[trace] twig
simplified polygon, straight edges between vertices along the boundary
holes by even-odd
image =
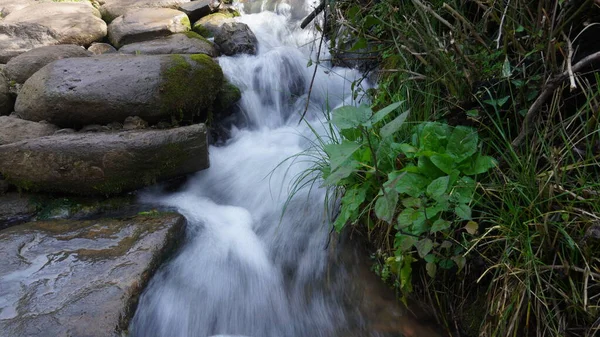
[[[305,109],[304,110],[298,123],[299,124],[301,123],[303,119],[304,119],[309,107],[311,95],[316,75],[319,65],[320,61],[319,59],[323,42],[325,34],[326,33],[322,32],[317,53],[314,71],[311,80],[308,92]]]
[[[566,269],[571,270],[589,275],[598,280],[600,280],[600,274],[592,272],[587,269],[582,268],[574,266],[554,265],[548,265],[544,266],[541,266],[540,269],[543,270],[553,270]]]
[[[577,89],[572,68],[572,63],[573,49],[572,44],[568,37],[563,33],[562,34],[564,39],[566,40],[568,49],[567,62],[567,71],[569,76],[570,86],[570,91],[572,92],[576,89]]]
[[[537,115],[537,112],[558,86],[560,84],[569,76],[569,72],[566,71],[549,80],[546,86],[540,95],[534,102],[528,111],[523,122],[523,125],[518,136],[513,141],[511,144],[513,148],[518,147],[523,141],[529,132],[530,130],[529,126]],[[591,63],[596,61],[600,61],[600,52],[596,52],[584,58],[574,65],[573,64],[572,71],[573,73],[578,72]]]
[[[443,3],[443,8],[447,9],[453,16],[464,24],[471,32],[478,42],[480,42],[489,52],[489,49],[487,45],[483,40],[471,23],[469,22],[452,7],[450,6],[446,3]]]
[[[413,1],[416,5],[424,10],[433,16],[439,21],[446,26],[451,30],[454,30],[454,26],[440,16],[433,10],[428,6],[422,3],[418,0],[413,0]]]
[[[501,39],[504,21],[507,13],[507,11],[510,5],[510,0],[507,1],[509,2],[506,3],[504,11],[500,21],[499,30],[498,36],[496,40],[496,49],[499,49],[500,45],[500,41]]]
[[[326,6],[326,1],[322,0],[320,4],[316,7],[314,11],[309,14],[302,22],[300,27],[303,29],[312,21],[313,21],[318,14],[324,10]]]

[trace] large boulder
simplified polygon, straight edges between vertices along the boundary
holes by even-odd
[[[224,54],[229,56],[242,53],[254,55],[257,51],[258,40],[254,34],[246,24],[237,22],[223,24],[217,32],[214,39],[216,44],[219,46],[219,50]]]
[[[192,23],[210,14],[214,11],[219,8],[220,4],[221,4],[219,0],[196,0],[190,2],[181,4],[177,9],[185,13],[189,18]]]
[[[232,10],[223,10],[203,17],[199,20],[194,23],[192,27],[193,31],[207,38],[214,37],[216,33],[220,30],[223,24],[233,22],[235,17],[239,16],[239,12]]]
[[[88,47],[88,51],[96,55],[108,54],[117,53],[117,49],[112,46],[112,45],[105,43],[99,43],[95,42],[90,45],[90,47]]]
[[[80,46],[74,45],[55,45],[37,48],[36,48],[22,54],[10,60],[5,67],[4,72],[8,79],[16,82],[17,83],[23,83],[37,71],[46,65],[56,60],[66,58],[91,56],[93,54]]]
[[[174,250],[183,239],[185,223],[183,216],[172,213],[157,213],[121,219],[105,219],[89,221],[78,221],[66,220],[30,222],[0,231],[0,299],[0,329],[3,337],[44,337],[48,336],[117,337],[127,330],[128,322],[135,310],[140,293],[158,267]]]
[[[3,145],[29,139],[47,136],[54,134],[58,129],[57,127],[51,124],[45,123],[32,122],[17,118],[8,116],[0,116],[0,145]]]
[[[63,59],[51,63],[33,75],[24,85],[16,101],[15,110],[18,116],[24,119],[35,121],[45,120],[61,127],[80,127],[91,124],[107,124],[113,122],[122,122],[129,116],[138,116],[152,124],[162,120],[201,120],[210,109],[223,83],[223,74],[221,68],[207,55],[196,54],[194,55],[126,55]]]
[[[110,22],[131,10],[136,10],[142,8],[171,8],[176,9],[182,4],[191,2],[189,0],[101,0],[102,6],[99,8],[105,21]]]
[[[5,23],[4,20],[0,22],[0,63],[6,63],[14,57],[29,50],[44,46],[54,45],[59,43],[59,34],[52,29],[43,25],[35,23]]]
[[[126,45],[119,49],[119,53],[130,54],[205,54],[214,57],[218,56],[218,52],[212,43],[208,41],[203,37],[196,33],[192,32],[187,32],[185,33],[175,34],[154,40],[134,43]]]
[[[14,24],[38,24],[49,28],[55,33],[57,39],[60,44],[69,44],[88,45],[95,41],[100,40],[106,36],[107,30],[106,24],[101,18],[99,11],[92,6],[89,2],[51,2],[47,3],[38,3],[13,12],[4,18],[3,23]]]
[[[0,173],[11,183],[24,190],[67,193],[85,195],[104,195],[115,194],[136,189],[162,181],[183,176],[209,167],[207,144],[207,132],[204,123],[166,130],[149,130],[112,133],[84,133],[48,136],[0,146]]]
[[[11,12],[19,10],[33,4],[37,4],[35,0],[1,0],[0,3],[0,18],[3,18],[10,14]]]
[[[108,28],[108,35],[109,39],[114,46],[119,47],[131,43],[149,40],[158,37],[170,35],[176,33],[185,32],[191,29],[189,18],[182,12],[173,9],[161,8],[144,8],[137,10],[132,10],[112,21]]]
[[[0,116],[10,114],[13,110],[13,100],[10,94],[9,82],[5,77],[1,71],[0,74]]]

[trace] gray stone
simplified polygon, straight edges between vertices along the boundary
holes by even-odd
[[[114,47],[120,47],[126,44],[154,39],[154,38],[189,31],[191,28],[189,18],[182,12],[173,9],[161,8],[144,8],[130,11],[112,21],[108,28],[108,37]]]
[[[29,221],[36,213],[36,206],[31,202],[29,197],[21,193],[14,192],[10,192],[5,194],[0,193],[0,230],[19,222]],[[4,188],[7,188],[8,183],[0,177],[0,185],[4,186]],[[2,312],[0,312],[0,316],[2,316]]]
[[[0,177],[0,195],[4,194],[8,191],[10,186],[6,180],[5,181],[3,177]],[[2,216],[0,212],[0,214],[0,222]],[[0,208],[2,207],[1,205]]]
[[[59,129],[53,124],[33,122],[9,116],[0,116],[0,145],[8,144],[28,139],[37,138],[54,134]]]
[[[59,43],[57,32],[52,29],[37,23],[6,23],[2,20],[0,23],[0,63],[6,63],[12,58],[20,54],[32,49],[44,46],[54,45]]]
[[[123,55],[113,56],[108,55],[85,58],[75,58],[58,60],[46,66],[32,76],[24,85],[14,107],[19,118],[35,121],[45,120],[62,128],[78,128],[91,124],[107,124],[111,122],[122,122],[129,116],[138,116],[152,124],[162,120],[182,119],[191,120],[204,116],[215,100],[215,96],[221,89],[223,82],[223,74],[221,69],[208,55]]]
[[[119,16],[124,15],[127,11],[143,8],[170,8],[175,9],[182,4],[190,2],[190,0],[102,0],[103,5],[99,8],[105,21],[109,23]]]
[[[4,73],[0,72],[0,115],[6,115],[10,114],[13,110],[13,99],[10,94],[10,86],[9,82],[3,74]]]
[[[185,13],[189,18],[192,23],[212,13],[213,11],[218,9],[220,5],[220,1],[208,0],[198,0],[185,3],[181,4],[177,9]]]
[[[183,239],[185,222],[183,216],[173,213],[159,213],[120,219],[105,219],[89,221],[60,220],[30,222],[0,231],[0,286],[0,329],[3,337],[45,337],[49,336],[116,337],[126,330],[141,292],[158,267],[174,250]]]
[[[76,132],[74,129],[68,128],[64,128],[59,130],[58,130],[53,134],[56,135],[72,134]]]
[[[192,32],[185,32],[187,33],[175,34],[154,40],[129,44],[122,47],[119,51],[120,53],[129,54],[205,54],[214,57],[218,57],[218,52],[212,43],[208,41],[203,37],[196,33]]]
[[[105,126],[94,124],[90,125],[88,125],[84,127],[79,131],[83,133],[90,132],[98,132],[109,131],[110,129],[106,126]]]
[[[242,53],[255,55],[257,51],[258,40],[254,34],[246,24],[237,22],[231,23],[224,23],[215,35],[215,42],[218,46],[220,51],[224,54],[229,56]]]
[[[0,18],[3,18],[10,14],[11,12],[19,10],[33,4],[36,4],[36,1],[32,0],[1,0],[0,3]]]
[[[31,50],[11,59],[6,66],[4,72],[8,79],[22,84],[37,71],[46,65],[56,60],[66,58],[91,56],[92,54],[81,47],[76,45],[55,45],[53,46],[49,46],[37,48]]]
[[[221,28],[223,24],[228,23],[234,22],[234,17],[239,16],[239,13],[225,10],[220,11],[209,15],[204,17],[197,21],[193,25],[193,31],[205,37],[213,37]]]
[[[122,129],[125,130],[135,130],[144,129],[148,127],[148,123],[139,117],[137,116],[131,116],[126,118],[123,124]]]
[[[99,11],[92,6],[90,2],[79,2],[75,3],[65,2],[51,2],[47,3],[39,3],[11,13],[2,22],[6,24],[38,24],[49,28],[56,34],[56,38],[60,44],[69,44],[88,45],[95,41],[100,40],[106,36],[107,30],[106,24],[101,18]]]
[[[98,43],[94,42],[96,43],[92,43],[88,50],[89,51],[95,55],[108,54],[117,53],[117,50],[112,45],[105,43]]]
[[[56,135],[18,142],[0,146],[0,172],[7,181],[23,190],[66,193],[85,195],[110,195],[133,190],[159,182],[199,171],[208,167],[207,132],[204,123],[167,130],[149,130],[121,132]]]

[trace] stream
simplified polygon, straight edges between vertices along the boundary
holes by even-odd
[[[299,3],[297,9],[282,1],[275,10],[242,15],[238,20],[248,25],[259,39],[258,55],[222,56],[218,60],[228,80],[240,88],[243,94],[239,106],[245,118],[244,127],[233,127],[230,139],[223,145],[210,147],[210,168],[197,174],[175,193],[146,193],[141,201],[175,208],[188,219],[186,240],[177,255],[158,271],[141,297],[137,311],[130,325],[130,335],[138,337],[201,337],[217,335],[239,335],[257,337],[409,336],[438,336],[433,329],[421,324],[396,303],[394,296],[368,269],[368,263],[359,256],[365,254],[349,248],[342,240],[330,239],[330,226],[324,210],[325,191],[316,184],[300,189],[288,200],[295,179],[312,165],[310,158],[296,155],[311,147],[315,139],[313,132],[305,123],[298,123],[304,110],[314,70],[320,32],[299,29],[298,12],[307,14],[312,3]],[[318,133],[324,132],[323,116],[328,107],[352,104],[351,85],[361,74],[356,70],[334,67],[323,61],[316,72],[306,117]],[[320,59],[329,59],[327,52],[322,50]],[[311,58],[314,65],[307,66]]]

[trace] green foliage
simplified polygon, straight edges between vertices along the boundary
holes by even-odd
[[[393,247],[393,256],[385,261],[390,271],[398,276],[401,281],[401,291],[410,292],[412,288],[411,275],[413,262],[426,261],[428,270],[433,278],[437,266],[446,269],[464,266],[463,247],[446,240],[472,219],[471,205],[474,201],[476,186],[473,176],[487,171],[495,165],[495,159],[480,154],[478,136],[475,130],[465,127],[453,127],[439,122],[426,122],[413,127],[410,137],[403,137],[402,129],[409,112],[395,113],[402,105],[399,101],[374,113],[368,106],[345,106],[332,111],[332,122],[340,131],[342,141],[325,145],[324,150],[328,158],[327,165],[322,167],[324,185],[330,187],[341,187],[346,192],[341,200],[340,213],[333,224],[339,232],[349,223],[353,223],[374,214],[377,221],[384,223],[396,232]]]

